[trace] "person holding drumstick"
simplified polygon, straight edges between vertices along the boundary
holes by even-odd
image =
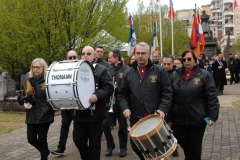
[[[197,58],[192,50],[187,50],[183,52],[182,57],[183,67],[177,70],[173,74],[173,80],[172,84],[173,94],[173,106],[171,110],[171,114],[172,128],[174,132],[174,135],[177,139],[179,145],[183,148],[185,156],[185,160],[201,160],[202,141],[207,123],[210,126],[214,124],[218,118],[219,110],[219,105],[217,88],[215,86],[213,76],[207,71],[198,67],[196,63],[197,63]]]
[[[136,45],[136,50],[135,57],[136,55],[136,60],[132,65],[131,69],[126,70],[124,77],[120,85],[119,90],[117,97],[119,105],[123,111],[123,115],[130,120],[130,125],[132,126],[142,118],[157,112],[163,119],[166,113],[170,110],[172,103],[172,90],[170,82],[168,76],[166,72],[160,65],[156,65],[149,59],[150,55],[149,45],[145,42],[141,42]],[[132,148],[141,160],[145,160],[145,157],[135,144],[131,138],[130,140]]]
[[[112,80],[108,72],[108,70],[105,66],[98,64],[92,64],[95,71],[95,81],[97,86],[95,91],[89,98],[89,102],[95,105],[95,110],[90,109],[82,110],[75,110],[73,130],[73,140],[80,153],[81,159],[86,160],[100,160],[101,147],[102,125],[103,120],[105,119],[107,114],[106,105],[109,101],[110,97],[113,93],[113,87]],[[90,62],[90,63],[94,62],[94,49],[90,46],[85,46],[82,50],[81,57],[82,59]]]
[[[52,151],[51,150],[51,154],[56,155],[64,155],[64,150],[65,152],[67,140],[70,126],[73,119],[71,112],[71,110],[64,109],[66,110],[61,110],[61,115],[62,119],[61,123],[60,136],[59,143],[56,149]],[[78,55],[76,51],[72,50],[70,50],[66,55],[66,60],[78,60]]]

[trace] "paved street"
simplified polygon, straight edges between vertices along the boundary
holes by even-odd
[[[224,95],[219,96],[221,106],[220,110],[219,119],[215,125],[211,127],[207,127],[204,138],[203,143],[203,147],[202,160],[240,160],[240,108],[236,105],[240,106],[240,84],[234,84],[225,86]],[[26,128],[23,128],[8,134],[0,136],[0,160],[36,160],[40,159],[40,155],[38,151],[31,146],[27,141],[26,136]],[[128,147],[128,155],[123,158],[118,158],[119,151],[117,133],[117,128],[113,132],[116,142],[115,142],[117,146],[113,152],[113,155],[107,159],[104,155],[106,148],[106,142],[104,138],[102,140],[102,145],[101,160],[116,160],[120,159],[125,160],[136,160],[138,159],[135,155],[131,149],[130,144]],[[49,158],[51,160],[79,160],[80,156],[73,142],[72,137],[72,133],[70,133],[67,145],[66,155],[61,157],[50,155]],[[58,143],[60,126],[61,124],[61,118],[59,115],[55,117],[55,122],[51,125],[48,137],[49,148],[52,150],[55,149]],[[170,157],[167,159],[179,160],[183,160],[184,156],[181,147],[179,147],[180,157],[176,158]]]

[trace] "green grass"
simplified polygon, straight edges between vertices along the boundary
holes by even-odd
[[[0,135],[6,134],[21,128],[25,127],[25,113],[13,112],[0,112]]]

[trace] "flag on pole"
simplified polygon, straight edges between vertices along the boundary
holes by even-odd
[[[133,20],[131,14],[128,19],[128,21],[130,28],[130,32],[128,40],[129,45],[128,43],[128,56],[131,57],[135,50],[136,42],[136,37],[135,32],[133,28]]]
[[[193,49],[194,53],[195,53],[196,57],[199,57],[201,52],[204,50],[205,41],[203,32],[201,23],[200,19],[199,14],[198,12],[195,12],[193,16],[193,20],[192,31],[190,39],[190,48]]]
[[[155,19],[154,24],[153,36],[152,43],[152,52],[155,51],[159,51],[159,48],[157,36],[157,22]]]
[[[175,15],[173,7],[173,1],[171,0],[169,0],[169,7],[168,16],[171,20],[172,19],[176,16]]]
[[[238,8],[238,0],[234,0],[233,6],[234,10],[237,6]]]

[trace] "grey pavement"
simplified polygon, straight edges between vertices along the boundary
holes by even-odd
[[[207,127],[203,141],[203,145],[202,160],[240,160],[240,84],[234,84],[225,86],[224,95],[219,96],[219,100],[221,105],[219,116],[219,119],[215,125],[211,127]],[[26,137],[26,128],[23,128],[16,131],[0,136],[0,160],[37,160],[41,158],[39,152],[28,143]],[[136,160],[138,159],[128,144],[128,155],[123,158],[118,158],[119,151],[117,133],[117,128],[113,130],[113,134],[115,138],[116,147],[111,157],[105,157],[104,155],[106,148],[106,141],[103,136],[102,141],[101,160]],[[65,152],[65,156],[56,156],[50,155],[49,158],[51,160],[80,160],[80,155],[72,140],[72,125],[71,127],[67,144],[67,148]],[[51,150],[55,149],[58,143],[59,137],[59,133],[61,122],[61,117],[57,115],[54,122],[50,127],[48,138],[49,149]],[[166,159],[180,160],[184,160],[184,155],[181,147],[178,147],[178,151],[180,152],[180,156],[176,158],[171,156]]]

